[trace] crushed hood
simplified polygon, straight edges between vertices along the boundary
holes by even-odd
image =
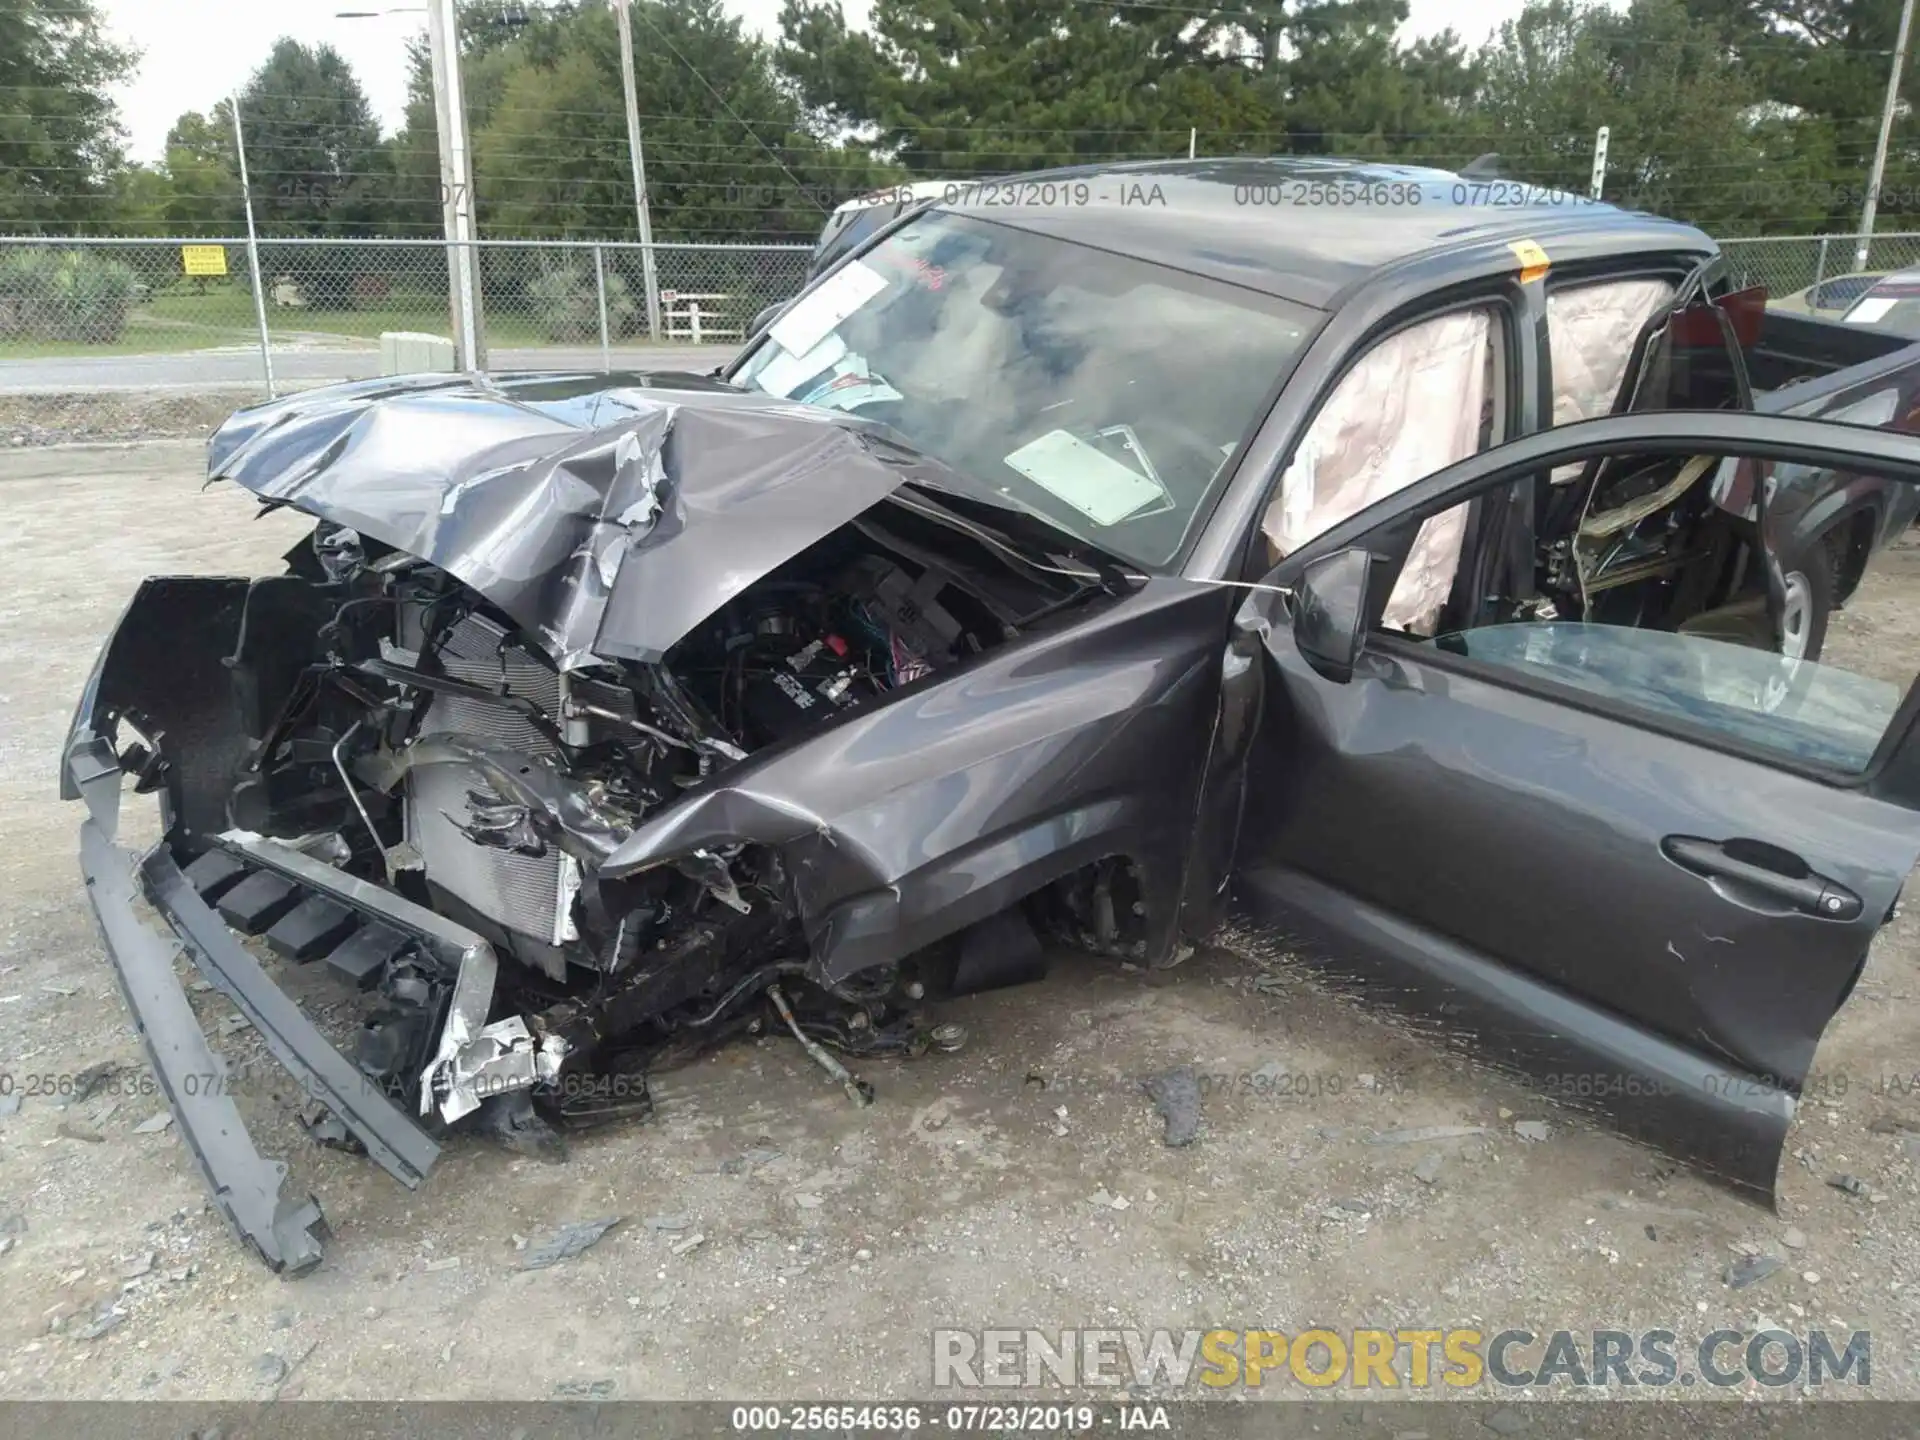
[[[542,375],[495,377],[459,375],[392,377],[315,389],[235,413],[209,441],[209,474],[423,559],[447,571],[504,611],[564,669],[601,659],[655,660],[732,596],[918,475],[930,478],[935,463],[851,416],[747,392],[695,375]]]

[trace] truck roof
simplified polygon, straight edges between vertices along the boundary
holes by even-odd
[[[957,189],[963,182],[935,178],[878,187],[871,191],[840,203],[832,213],[837,216],[905,200],[916,202],[942,198],[950,189]]]
[[[938,208],[1052,236],[1253,288],[1301,304],[1326,309],[1349,287],[1408,258],[1491,242],[1557,238],[1628,250],[1675,249],[1712,254],[1715,243],[1691,226],[1521,181],[1462,175],[1439,169],[1316,157],[1229,157],[1095,164],[990,180],[953,182]]]

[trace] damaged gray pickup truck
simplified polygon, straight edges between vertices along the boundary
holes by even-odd
[[[251,1142],[171,964],[177,947],[242,1011],[311,1097],[310,1125],[418,1186],[451,1130],[482,1125],[522,1137],[645,1107],[645,1073],[756,1024],[796,1033],[858,1100],[871,1093],[848,1063],[954,1043],[929,1010],[943,997],[1038,976],[1054,942],[1168,966],[1240,905],[1488,1040],[1578,1102],[1764,1196],[1814,1050],[1920,849],[1920,752],[1911,697],[1820,662],[1828,617],[1916,509],[1915,354],[1872,334],[1764,314],[1697,230],[1541,192],[1515,204],[1439,171],[1226,160],[1058,173],[1035,182],[1087,196],[1072,207],[962,193],[905,215],[791,302],[724,375],[416,376],[319,389],[237,413],[209,442],[209,475],[314,520],[277,575],[148,579],[105,644],[63,751],[62,793],[86,802],[81,864],[111,960],[185,1141],[234,1227],[277,1270],[318,1261],[322,1215]],[[365,992],[365,1022],[342,1054],[270,976],[312,963]],[[125,786],[158,797],[165,835],[142,855],[116,838]]]

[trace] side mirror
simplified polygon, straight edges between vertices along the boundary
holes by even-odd
[[[1364,645],[1368,579],[1372,558],[1364,549],[1350,548],[1322,557],[1307,566],[1295,591],[1292,630],[1296,646],[1310,667],[1328,680],[1341,684],[1350,681]]]
[[[747,338],[751,338],[760,334],[772,324],[792,301],[781,301],[768,306],[756,314],[749,328]]]

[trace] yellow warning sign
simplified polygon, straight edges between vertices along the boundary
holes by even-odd
[[[1509,247],[1521,264],[1520,279],[1523,284],[1542,278],[1549,272],[1551,263],[1547,252],[1536,242],[1528,238],[1511,242]]]
[[[182,245],[181,250],[183,273],[189,276],[223,276],[228,274],[225,247],[221,245]]]

